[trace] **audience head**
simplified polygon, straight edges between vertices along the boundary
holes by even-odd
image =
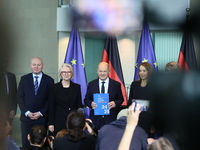
[[[41,58],[37,57],[31,59],[30,67],[32,71],[32,74],[33,72],[36,76],[37,75],[41,73],[43,68],[43,62]]]
[[[74,71],[72,65],[68,64],[69,63],[66,63],[62,64],[61,68],[59,70],[59,74],[61,79],[68,79],[69,80],[73,78],[74,76]],[[67,75],[69,76],[66,76]]]
[[[127,118],[128,113],[128,109],[126,108],[124,109],[122,109],[117,115],[117,119],[122,118],[120,117],[126,116]]]
[[[69,136],[69,140],[73,141],[77,141],[84,137],[84,130],[83,132],[85,125],[85,118],[83,114],[79,112],[73,112],[69,114],[67,120],[67,128]]]
[[[170,142],[170,141],[163,137],[158,138],[160,139],[154,140],[154,142],[148,146],[148,150],[174,150],[174,149],[171,143]]]
[[[99,79],[102,79],[100,80],[105,81],[108,77],[110,71],[109,64],[106,62],[103,62],[99,63],[98,67],[97,72]]]
[[[34,145],[43,146],[44,142],[45,144],[46,138],[46,129],[42,126],[36,126],[32,127],[29,134],[28,135],[28,140],[29,140],[31,145]]]
[[[168,63],[167,63],[165,67],[165,71],[174,71],[172,72],[179,71],[180,70],[179,65],[177,62],[173,61],[172,61]]]
[[[4,135],[9,135],[7,134],[11,131],[12,127],[11,127],[9,122],[8,119],[8,118],[5,112],[1,111],[3,110],[2,107],[4,106],[0,106],[0,116],[1,116],[0,120],[1,124],[0,122],[0,126],[2,130],[1,134],[2,133]]]
[[[147,79],[148,79],[153,72],[153,68],[151,64],[150,63],[144,62],[145,63],[141,63],[139,67],[138,75],[140,79],[140,80]],[[145,75],[143,74],[142,76],[142,72],[143,72],[147,73]]]
[[[177,72],[172,74],[160,73],[155,74],[151,79],[153,85],[150,85],[148,93],[150,97],[151,101],[151,112],[153,120],[154,126],[157,129],[176,133],[178,142],[178,146],[182,149],[200,149],[199,141],[200,129],[199,130],[200,122],[199,118],[200,112],[200,100],[199,102],[200,96],[200,86],[198,86],[200,83],[200,77],[199,79],[200,73],[198,72],[191,71],[189,72]]]
[[[55,138],[62,137],[63,137],[68,133],[67,129],[63,129],[61,130],[56,134]]]

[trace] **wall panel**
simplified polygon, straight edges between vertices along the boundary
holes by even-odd
[[[154,33],[154,41],[155,53],[158,65],[159,70],[164,70],[166,63],[170,62],[171,61],[178,61],[178,57],[181,45],[182,38],[182,34],[184,33],[178,32],[168,32],[170,33],[164,32],[156,32],[158,33]]]

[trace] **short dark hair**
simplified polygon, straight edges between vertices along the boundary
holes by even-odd
[[[29,136],[30,134],[30,141],[32,144],[36,144],[40,145],[43,141],[46,136],[46,131],[45,127],[41,126],[33,126],[30,131]]]
[[[74,112],[70,113],[67,119],[67,127],[69,136],[69,140],[73,141],[77,141],[84,137],[84,135],[85,135],[83,130],[85,126],[85,118],[83,114],[79,112]]]

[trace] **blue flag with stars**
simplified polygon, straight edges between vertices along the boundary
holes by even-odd
[[[134,81],[138,80],[139,78],[138,73],[139,69],[139,65],[144,62],[147,62],[151,64],[154,69],[154,71],[158,71],[158,68],[155,55],[154,50],[153,43],[152,45],[152,40],[148,24],[146,20],[145,20],[143,24],[142,33],[140,38],[140,42],[139,46],[137,59],[135,69]]]
[[[83,102],[86,93],[87,87],[87,82],[84,63],[82,51],[81,42],[79,33],[78,29],[74,26],[73,25],[70,35],[70,37],[69,41],[65,58],[64,63],[68,63],[72,65],[74,70],[74,78],[70,80],[76,83],[81,85],[82,105],[83,104],[84,106],[84,100]]]

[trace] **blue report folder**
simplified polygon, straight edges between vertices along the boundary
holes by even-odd
[[[98,108],[94,109],[94,115],[109,115],[110,113],[108,105],[109,101],[109,97],[108,93],[105,93],[101,94],[93,94],[94,101],[97,105],[97,107]]]

